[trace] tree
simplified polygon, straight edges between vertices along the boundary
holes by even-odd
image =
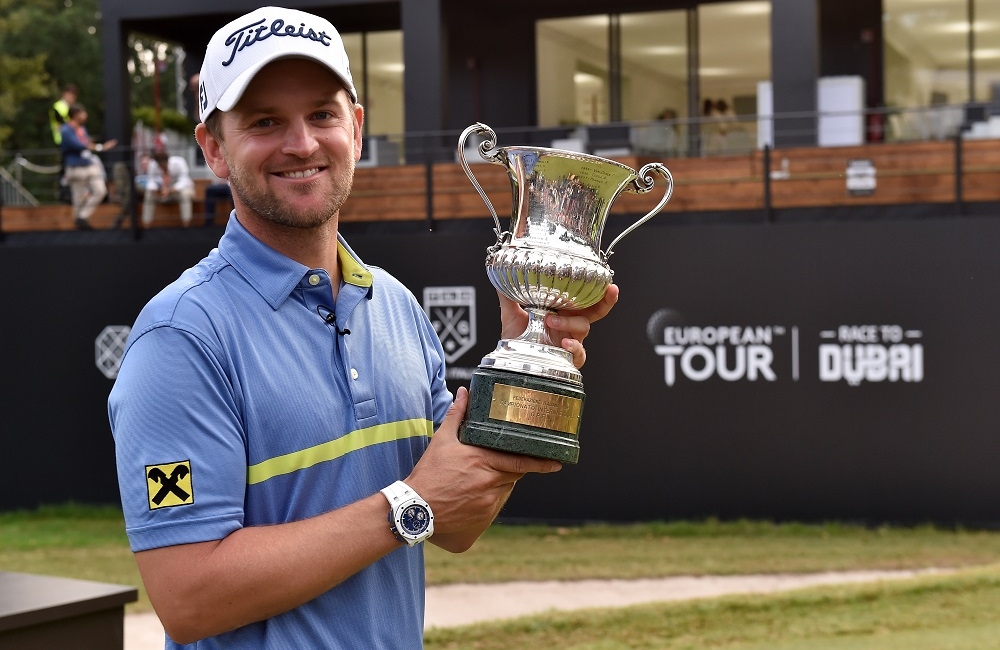
[[[5,79],[0,89],[0,119],[7,134],[0,132],[0,148],[22,150],[53,148],[48,119],[49,106],[58,98],[60,87],[69,82],[76,83],[81,89],[79,100],[88,107],[88,131],[99,136],[102,129],[104,111],[103,72],[100,48],[100,15],[97,0],[0,0],[0,78]]]
[[[178,68],[182,68],[185,52],[178,45],[133,32],[128,37],[128,59],[126,63],[132,82],[130,90],[130,101],[133,126],[138,119],[149,127],[153,127],[155,120],[154,111],[155,95],[154,80],[158,77],[161,127],[168,128],[184,133],[192,133],[195,123],[192,118],[181,113],[178,109],[178,103],[183,104],[187,85],[187,78],[182,72],[180,85],[176,81]],[[160,71],[158,75],[153,70],[158,66]]]
[[[21,58],[0,54],[0,77],[6,81],[0,88],[0,149],[4,149],[4,143],[11,139],[15,131],[13,124],[21,106],[32,99],[48,97],[49,93],[47,81],[48,77],[44,67],[44,55],[27,58]],[[0,31],[4,30],[4,23],[0,19]]]
[[[49,93],[49,78],[45,68],[45,54],[19,56],[9,51],[4,42],[5,38],[0,36],[0,79],[5,81],[0,87],[0,150],[15,132],[14,124],[21,106],[30,100],[47,97]],[[0,0],[0,35],[9,34],[23,30],[29,18],[24,11],[12,10],[13,0]]]

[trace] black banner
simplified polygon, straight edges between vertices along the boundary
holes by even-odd
[[[663,214],[617,244],[611,264],[622,293],[618,307],[591,331],[583,374],[587,401],[582,424],[580,463],[554,475],[522,479],[502,516],[552,521],[645,520],[709,517],[995,524],[1000,519],[992,497],[1000,488],[993,462],[1000,450],[995,431],[1000,353],[991,336],[1000,326],[999,221],[984,218],[709,225],[676,224]],[[4,296],[0,332],[6,349],[0,375],[6,468],[0,479],[0,509],[71,500],[114,503],[118,499],[106,405],[115,340],[150,296],[208,251],[209,244],[140,242],[98,246],[0,247],[0,284]],[[492,243],[491,225],[485,221],[428,232],[344,228],[351,244],[366,262],[386,268],[410,287],[435,324],[451,358],[449,376],[452,389],[465,382],[481,357],[495,346],[499,328],[496,295],[482,268],[486,246]],[[605,241],[629,224],[615,218],[607,229]]]

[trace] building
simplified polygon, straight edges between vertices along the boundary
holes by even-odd
[[[491,6],[454,0],[295,0],[284,4],[326,16],[344,34],[362,101],[367,106],[369,136],[426,135],[457,132],[477,120],[498,128],[549,128],[540,138],[562,135],[571,127],[616,123],[644,123],[665,116],[674,121],[677,140],[669,153],[703,153],[710,145],[712,125],[699,129],[706,101],[723,100],[742,126],[725,149],[742,150],[766,141],[778,147],[815,145],[821,140],[816,111],[854,112],[862,125],[856,137],[865,140],[950,138],[958,129],[984,117],[985,104],[1000,100],[1000,4],[989,0],[742,0],[729,2],[669,0],[511,0]],[[259,5],[245,0],[173,1],[102,0],[106,97],[119,99],[106,107],[111,137],[128,136],[129,74],[124,65],[128,34],[138,32],[182,45],[188,75],[197,72],[207,39],[219,25]],[[827,102],[817,90],[821,78],[855,78],[855,89],[834,89]],[[774,113],[773,132],[762,139],[753,115]]]

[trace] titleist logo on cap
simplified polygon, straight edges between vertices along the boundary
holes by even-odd
[[[238,29],[226,38],[225,45],[232,47],[231,56],[221,64],[226,67],[231,64],[239,52],[257,43],[265,40],[273,36],[282,37],[298,37],[317,42],[325,46],[331,46],[331,36],[325,31],[316,32],[315,30],[306,27],[305,23],[301,23],[297,26],[290,24],[286,25],[283,19],[278,18],[272,21],[268,27],[266,18],[260,20]]]

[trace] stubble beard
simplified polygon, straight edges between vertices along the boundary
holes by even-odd
[[[355,166],[352,158],[347,159],[342,167],[328,166],[334,182],[326,187],[317,182],[300,185],[295,191],[304,196],[319,192],[324,196],[320,206],[312,210],[292,209],[276,195],[268,191],[266,184],[255,182],[251,173],[223,152],[230,173],[229,180],[232,191],[237,198],[245,207],[265,221],[282,226],[301,229],[310,229],[317,228],[327,223],[336,216],[349,195],[352,187]]]

